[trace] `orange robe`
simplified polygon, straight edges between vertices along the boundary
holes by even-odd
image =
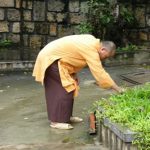
[[[75,95],[77,95],[78,89],[78,88],[77,84],[72,75],[76,73],[87,65],[90,69],[90,70],[100,87],[105,88],[110,88],[114,83],[114,82],[109,75],[104,69],[102,66],[98,51],[100,49],[101,45],[100,40],[95,38],[94,36],[86,34],[82,34],[84,35],[73,35],[64,37],[49,43],[41,50],[37,57],[34,68],[33,73],[34,78],[35,76],[35,80],[41,82],[43,85],[43,83],[45,72],[49,65],[51,65],[55,60],[59,60],[58,63],[59,71],[62,84],[62,85],[66,90],[68,92],[75,90]]]

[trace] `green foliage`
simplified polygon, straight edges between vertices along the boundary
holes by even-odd
[[[1,40],[0,43],[0,47],[7,47],[12,46],[13,42],[9,40]]]
[[[138,144],[140,150],[150,150],[150,83],[148,83],[142,86],[136,87],[132,89],[128,89],[125,93],[116,95],[112,95],[110,98],[97,101],[94,105],[98,108],[98,107],[102,107],[104,109],[103,113],[100,114],[100,118],[108,118],[112,121],[118,123],[119,123],[130,128],[131,130],[136,132],[137,134],[134,141],[133,140],[133,144]]]
[[[93,29],[90,23],[88,23],[82,22],[77,28],[81,34],[88,34],[92,33]]]
[[[132,14],[132,10],[129,9],[128,6],[123,5],[119,5],[119,10],[119,14],[116,14],[115,9],[116,9],[118,5],[117,5],[109,0],[88,0],[89,13],[88,14],[87,18],[88,18],[86,22],[82,22],[79,27],[81,33],[91,33],[97,37],[102,39],[103,40],[111,40],[118,44],[116,45],[121,45],[123,44],[123,40],[120,40],[124,38],[123,34],[124,35],[127,36],[128,34],[127,29],[130,28],[131,28],[137,24],[136,20],[133,13]]]
[[[138,47],[135,45],[131,44],[125,47],[118,47],[117,50],[119,52],[121,52],[124,51],[122,52],[127,51],[134,51],[138,50]]]

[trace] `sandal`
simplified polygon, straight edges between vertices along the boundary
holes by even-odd
[[[78,123],[83,121],[83,119],[78,117],[70,117],[70,121],[73,123]]]
[[[57,123],[55,124],[50,124],[50,127],[58,129],[62,129],[67,130],[73,129],[73,125],[72,127],[70,124],[64,123]]]

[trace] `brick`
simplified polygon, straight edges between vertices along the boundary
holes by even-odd
[[[9,32],[9,26],[8,28],[9,23],[5,21],[1,21],[0,24],[0,32]]]
[[[116,135],[112,132],[111,134],[111,138],[112,150],[116,150],[117,146],[116,137],[117,139]]]
[[[0,0],[0,7],[14,7],[14,0]]]
[[[22,0],[22,7],[25,8],[26,8],[26,4],[27,4],[26,0]]]
[[[86,1],[84,1],[80,3],[80,12],[85,14],[88,13],[88,2]]]
[[[31,21],[32,17],[31,19],[31,11],[29,10],[24,10],[23,13],[23,19],[26,21]]]
[[[45,21],[45,16],[46,18],[45,14],[45,10],[46,12],[45,7],[45,2],[39,1],[34,1],[33,10],[33,20],[36,21]]]
[[[58,37],[61,37],[74,34],[74,29],[70,26],[62,25],[58,25]]]
[[[35,32],[39,34],[48,34],[49,32],[49,24],[47,23],[36,23],[35,26]]]
[[[63,22],[67,19],[67,14],[63,13],[57,13],[57,15],[56,19],[58,23]]]
[[[21,0],[16,0],[16,5],[15,6],[16,8],[20,8],[21,6]]]
[[[23,44],[24,46],[28,46],[28,35],[23,35]]]
[[[30,41],[29,45],[30,43],[30,48],[36,49],[41,48],[42,43],[42,39],[40,35],[33,35],[31,36],[30,37]]]
[[[0,20],[4,20],[4,9],[0,9]]]
[[[69,19],[70,17],[70,23],[73,24],[80,24],[81,21],[84,21],[85,18],[81,15],[77,13],[70,13]]]
[[[116,141],[117,143],[117,147],[116,145],[117,149],[115,150],[121,150],[122,148],[123,141],[122,143],[122,141],[118,136],[116,140],[118,141]]]
[[[139,32],[139,39],[145,41],[149,40],[148,39],[148,35],[147,32],[141,32],[143,31]]]
[[[32,33],[34,30],[34,23],[32,22],[25,22],[23,26],[23,32],[28,33]]]
[[[33,1],[28,1],[27,3],[27,7],[28,9],[32,9],[33,5]]]
[[[146,17],[146,24],[149,28],[150,26],[150,14],[147,14]]]
[[[20,35],[18,34],[12,34],[12,33],[8,35],[8,39],[12,41],[14,43],[19,43],[20,41]]]
[[[20,23],[19,22],[15,22],[14,24],[13,22],[12,31],[14,33],[19,33],[20,31]]]
[[[20,21],[20,11],[16,9],[8,9],[7,16],[9,21]]]
[[[65,4],[63,1],[59,0],[48,0],[48,9],[49,11],[53,11],[60,12],[64,10]]]
[[[79,12],[79,0],[73,0],[69,1],[69,11],[72,12]]]
[[[56,13],[52,12],[48,12],[47,15],[47,20],[50,22],[55,22],[56,20]]]
[[[57,34],[57,24],[55,23],[51,24],[50,25],[50,35],[52,36],[56,36]]]

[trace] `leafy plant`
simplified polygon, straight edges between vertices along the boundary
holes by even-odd
[[[136,45],[130,44],[130,45],[125,46],[127,47],[118,47],[117,50],[118,52],[125,51],[134,51],[138,50],[138,47]]]
[[[14,43],[12,41],[8,40],[1,40],[0,43],[0,47],[8,47],[12,45]]]
[[[132,12],[133,11],[129,9],[128,6],[122,5],[121,4],[119,5],[115,3],[113,3],[109,0],[88,0],[89,13],[88,14],[87,18],[87,22],[81,22],[80,26],[79,27],[79,31],[81,31],[81,33],[87,33],[87,30],[83,30],[86,26],[86,29],[90,29],[90,32],[88,30],[88,33],[92,33],[94,35],[99,38],[103,40],[110,40],[114,41],[117,45],[126,45],[125,40],[123,39],[127,39],[128,34],[128,30],[126,29],[130,28],[135,27],[136,24],[137,26],[137,22]]]
[[[92,33],[93,29],[90,23],[82,22],[77,28],[81,34],[90,33]]]
[[[133,140],[133,144],[138,144],[139,149],[142,150],[150,150],[150,83],[146,83],[145,85],[133,88],[134,89],[128,89],[125,93],[111,96],[107,99],[102,99],[94,103],[94,105],[98,108],[101,107],[105,110],[101,114],[98,109],[97,109],[98,115],[97,117],[102,118],[109,118],[111,121],[122,124],[122,125],[126,126],[137,133],[137,134],[134,141]]]

